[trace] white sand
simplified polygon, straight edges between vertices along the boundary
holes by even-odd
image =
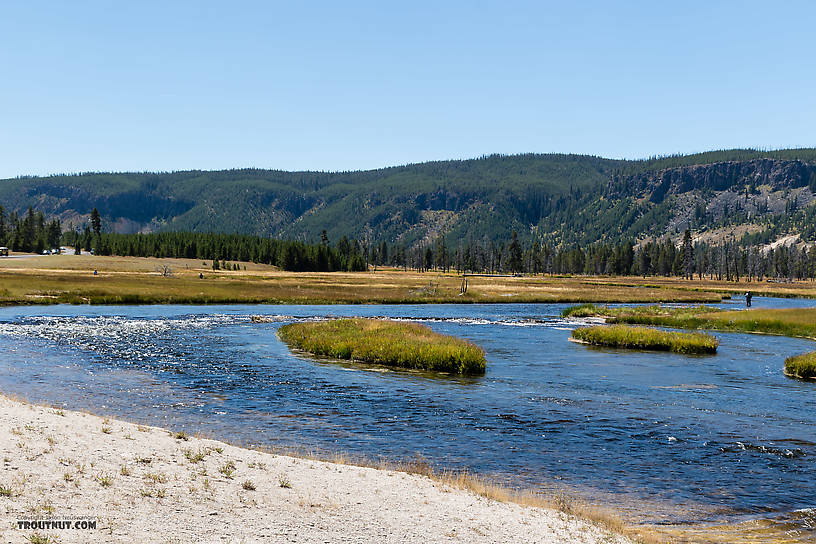
[[[98,520],[97,530],[62,529],[37,531],[42,535],[54,535],[62,542],[168,543],[173,542],[463,542],[472,543],[523,542],[553,543],[570,542],[629,542],[591,524],[556,511],[493,501],[421,476],[269,454],[204,439],[178,440],[165,430],[80,413],[27,404],[0,396],[0,541],[12,543],[26,543],[34,531],[17,529],[17,520],[40,516],[56,519],[87,515]],[[197,464],[185,456],[185,450],[207,453]],[[236,466],[231,479],[218,470],[230,461]],[[253,482],[255,490],[243,489],[243,482]],[[105,477],[111,478],[109,487],[99,483]]]

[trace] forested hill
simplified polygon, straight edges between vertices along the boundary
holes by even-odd
[[[455,244],[457,240],[507,240],[515,229],[524,240],[534,238],[553,244],[579,244],[677,234],[690,227],[699,233],[750,236],[753,242],[765,242],[785,234],[798,234],[811,241],[815,235],[816,149],[798,149],[773,151],[731,150],[630,162],[578,155],[539,155],[490,156],[472,160],[442,161],[357,172],[289,172],[255,169],[161,173],[96,173],[0,180],[0,205],[8,211],[24,212],[31,205],[48,216],[61,218],[63,226],[84,226],[93,207],[101,211],[106,229],[121,232],[180,230],[255,234],[308,241],[318,240],[324,228],[332,241],[344,237],[414,246],[443,235]]]

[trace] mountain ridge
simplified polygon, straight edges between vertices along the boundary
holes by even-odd
[[[414,246],[444,235],[451,239],[506,240],[514,230],[524,239],[534,238],[557,244],[581,244],[674,235],[686,228],[709,230],[737,221],[754,225],[752,232],[780,229],[809,237],[812,231],[799,225],[813,209],[816,186],[816,148],[764,151],[744,149],[712,151],[693,155],[675,155],[634,161],[573,154],[488,155],[475,159],[426,162],[364,171],[330,172],[268,170],[251,168],[213,171],[196,170],[162,173],[89,173],[41,177],[29,176],[0,180],[0,204],[10,211],[22,212],[30,206],[62,220],[64,225],[82,226],[91,208],[99,208],[110,231],[126,232],[180,230],[247,233],[309,241],[317,239],[324,228],[332,240],[343,236],[380,240]]]

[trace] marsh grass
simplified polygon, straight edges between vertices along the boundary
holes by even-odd
[[[472,375],[485,373],[485,351],[468,341],[434,332],[426,326],[413,323],[405,323],[388,320],[351,318],[317,322],[288,324],[280,328],[278,334],[289,346],[319,356],[373,363],[394,367]]]
[[[649,325],[688,329],[700,329],[781,335],[795,337],[816,338],[816,308],[772,309],[758,309],[738,311],[726,311],[706,306],[668,307],[657,305],[637,307],[611,307],[587,304],[568,308],[562,312],[562,317],[605,317],[609,323],[619,323]]]
[[[684,354],[708,354],[716,352],[719,342],[715,337],[702,333],[671,332],[643,327],[635,327],[624,325],[610,325],[575,329],[571,336],[579,341],[594,345],[622,348],[628,348],[667,351]]]
[[[816,351],[808,353],[789,357],[785,360],[785,374],[789,376],[801,379],[816,379]]]

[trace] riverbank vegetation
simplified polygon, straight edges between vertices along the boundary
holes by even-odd
[[[599,346],[665,351],[669,351],[683,354],[708,354],[716,352],[719,342],[715,337],[702,333],[671,332],[643,327],[636,327],[624,325],[609,325],[580,328],[573,330],[572,337],[581,342]]]
[[[434,332],[424,325],[379,319],[366,319],[357,318],[325,321],[287,324],[277,331],[281,339],[291,347],[318,356],[372,363],[401,368],[444,372],[467,375],[484,374],[486,364],[484,351],[468,341]]]
[[[816,308],[770,309],[756,309],[741,311],[726,311],[705,306],[669,307],[658,305],[639,307],[620,307],[616,308],[586,304],[565,309],[561,314],[565,317],[606,317],[608,323],[618,323],[648,325],[688,329],[702,329],[737,332],[774,334],[795,337],[816,338]]]
[[[785,373],[792,377],[803,379],[816,379],[816,352],[812,352],[790,357],[785,360]]]

